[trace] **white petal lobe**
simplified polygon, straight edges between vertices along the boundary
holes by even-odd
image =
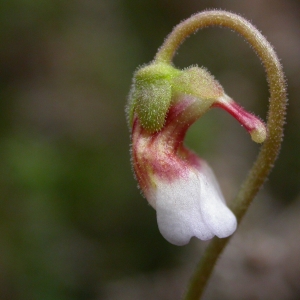
[[[179,246],[187,244],[193,236],[203,240],[211,239],[215,235],[222,238],[230,235],[236,230],[236,220],[234,215],[227,207],[216,180],[212,171],[204,161],[200,169],[191,168],[188,174],[185,178],[180,177],[170,183],[165,181],[159,181],[154,196],[156,200],[157,219],[160,232],[169,242]]]
[[[158,226],[161,233],[169,242],[178,245],[184,245],[188,243],[191,237],[195,236],[202,240],[206,240],[211,239],[214,235],[208,226],[204,222],[201,214],[200,201],[200,184],[198,175],[194,172],[191,172],[187,178],[180,178],[171,183],[160,183],[156,196],[157,198],[156,205]]]
[[[230,236],[236,230],[237,224],[236,218],[229,208],[226,206],[225,201],[214,175],[211,169],[208,165],[203,163],[201,167],[201,172],[199,176],[201,177],[201,201],[200,205],[202,214],[204,221],[214,234],[220,238],[224,238]]]

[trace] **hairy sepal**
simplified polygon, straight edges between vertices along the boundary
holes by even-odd
[[[137,70],[135,74],[129,98],[127,109],[127,113],[129,116],[129,124],[132,125],[134,113],[136,112],[140,120],[142,125],[150,134],[159,131],[164,126],[165,120],[172,98],[172,80],[181,73],[181,71],[168,64],[154,62]]]
[[[215,100],[224,94],[224,90],[217,80],[215,80],[213,76],[205,69],[194,66],[186,69],[177,77],[173,81],[174,91],[176,92],[194,96],[203,100]]]

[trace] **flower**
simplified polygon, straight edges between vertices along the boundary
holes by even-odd
[[[176,69],[171,66],[154,63],[136,71],[127,110],[132,131],[132,165],[141,190],[151,206],[156,209],[158,226],[161,233],[170,243],[177,245],[186,245],[193,236],[205,241],[215,236],[222,238],[228,237],[236,230],[237,222],[235,216],[227,206],[214,174],[212,170],[206,162],[184,146],[183,141],[188,128],[211,107],[219,107],[224,109],[236,118],[248,131],[255,142],[262,142],[266,137],[266,130],[263,122],[243,109],[224,93],[223,88],[206,70],[194,67],[181,71]]]

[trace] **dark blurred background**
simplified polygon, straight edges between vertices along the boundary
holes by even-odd
[[[200,1],[140,0],[0,0],[0,169],[0,299],[18,300],[41,299],[45,300],[132,299],[179,299],[188,279],[206,244],[195,240],[185,247],[176,247],[166,242],[158,231],[154,211],[140,195],[131,171],[129,149],[129,133],[123,112],[133,73],[137,66],[151,61],[166,36],[178,22],[201,10],[219,7],[240,14],[253,22],[275,47],[284,67],[288,81],[289,103],[284,144],[276,167],[220,261],[204,299],[300,299],[300,199],[299,195],[300,161],[299,127],[300,119],[300,2],[292,0],[206,0]],[[257,57],[241,38],[227,29],[212,28],[196,33],[181,47],[174,63],[181,68],[194,64],[203,65],[220,81],[228,94],[247,109],[266,119],[268,92],[264,71]],[[235,196],[259,149],[236,121],[224,112],[216,109],[208,113],[191,128],[187,137],[187,144],[205,158],[213,166],[228,202]]]

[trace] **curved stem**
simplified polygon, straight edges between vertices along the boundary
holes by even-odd
[[[176,26],[172,32],[167,38],[155,57],[155,61],[161,62],[170,63],[177,49],[184,40],[187,37],[199,29],[211,26],[216,26],[227,27],[236,31],[247,40],[263,63],[266,73],[268,81],[270,94],[270,100],[267,123],[268,136],[261,149],[257,159],[242,186],[236,198],[231,205],[231,208],[240,223],[250,204],[269,174],[273,166],[279,152],[283,135],[283,127],[285,119],[286,102],[287,102],[284,76],[281,65],[273,48],[265,38],[255,27],[242,17],[225,11],[206,11],[195,15]],[[197,266],[184,299],[187,300],[196,300],[200,298],[203,293],[208,280],[213,270],[215,263],[231,237],[224,239],[214,238],[207,248],[205,253]]]

